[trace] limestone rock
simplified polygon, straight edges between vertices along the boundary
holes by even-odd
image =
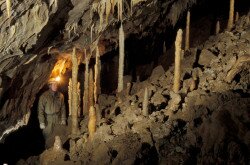
[[[155,106],[159,106],[163,103],[166,103],[167,100],[166,99],[162,94],[162,92],[163,91],[159,90],[155,93],[154,94],[152,97],[150,102],[154,104]]]
[[[201,65],[205,66],[209,66],[211,61],[215,59],[216,58],[217,58],[213,53],[206,49],[203,49],[199,57],[199,59],[198,63]]]
[[[149,79],[150,82],[155,83],[163,74],[164,76],[165,71],[161,65],[158,66],[153,69],[153,70],[151,75]]]

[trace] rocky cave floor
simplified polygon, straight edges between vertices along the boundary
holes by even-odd
[[[242,16],[234,28],[231,32],[226,31],[210,37],[204,44],[185,53],[181,63],[182,72],[181,76],[182,84],[179,94],[172,93],[174,65],[165,72],[162,66],[159,66],[154,69],[151,76],[146,81],[133,83],[130,91],[125,90],[118,96],[103,94],[99,96],[99,108],[102,118],[98,123],[96,132],[92,142],[87,140],[87,119],[81,120],[81,136],[80,136],[69,141],[70,147],[63,152],[66,156],[50,156],[50,158],[43,158],[47,164],[166,164],[250,164],[250,92],[249,88],[250,76],[249,72],[250,68],[250,26],[247,22],[248,16]],[[145,88],[149,90],[149,116],[144,116],[141,114]],[[21,160],[16,164],[37,164],[40,156],[34,156],[25,160]]]

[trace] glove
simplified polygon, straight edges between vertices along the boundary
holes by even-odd
[[[40,123],[40,129],[45,129],[45,124],[44,123]]]
[[[66,121],[64,120],[62,120],[61,123],[61,125],[66,125]]]

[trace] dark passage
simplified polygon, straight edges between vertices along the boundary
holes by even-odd
[[[8,165],[12,165],[16,164],[18,160],[23,159],[27,159],[28,157],[37,155],[41,154],[44,150],[45,149],[44,140],[41,129],[39,128],[39,124],[37,116],[37,112],[38,98],[37,98],[31,112],[30,121],[29,119],[28,125],[21,128],[7,136],[3,144],[1,142],[0,147],[0,164],[7,163]]]

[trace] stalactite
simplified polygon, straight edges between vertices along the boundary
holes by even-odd
[[[89,104],[88,107],[89,105],[88,109],[92,106],[94,106],[94,85],[93,74],[93,70],[91,67],[89,70],[89,99],[88,97],[89,101],[88,102]]]
[[[55,0],[55,6],[57,9],[58,5],[58,0]]]
[[[111,10],[112,6],[111,8],[112,4],[111,6],[111,1],[110,0],[106,0],[106,24],[108,24],[108,21]]]
[[[123,1],[122,0],[118,0],[118,20],[122,21],[123,5]]]
[[[95,70],[95,74],[94,89],[94,100],[96,104],[98,100],[98,96],[101,92],[100,79],[101,66],[101,63],[99,51],[98,45],[96,48],[96,57]]]
[[[86,49],[85,52],[85,72],[84,87],[84,91],[83,106],[83,113],[84,115],[88,114],[88,109],[89,107],[88,105],[89,101],[88,103],[89,99],[89,59],[86,54]]]
[[[68,97],[69,111],[69,116],[71,116],[72,109],[71,111],[72,107],[72,80],[70,77],[69,81],[68,90]]]
[[[111,11],[113,15],[114,13],[115,1],[117,0],[111,0]]]
[[[142,113],[144,116],[148,116],[148,98],[149,100],[148,94],[148,90],[146,86],[144,93],[143,106]]]
[[[123,81],[124,65],[124,55],[125,57],[124,48],[124,33],[122,23],[119,29],[119,62],[118,77],[118,86],[117,91],[118,93],[122,91],[123,89]]]
[[[133,12],[133,0],[131,0],[130,3],[130,16],[132,16]]]
[[[235,17],[235,22],[238,22],[239,18],[239,13],[237,11]]]
[[[96,112],[94,106],[91,106],[89,110],[89,120],[88,124],[89,136],[90,141],[92,141],[94,136],[94,134],[96,130]]]
[[[218,20],[216,23],[216,33],[215,31],[216,35],[219,34],[220,30],[220,22]]]
[[[78,67],[78,63],[76,54],[76,50],[77,49],[73,48],[72,59],[72,107],[71,111],[72,121],[72,134],[77,134],[78,132],[78,109],[79,105],[78,98],[77,89],[77,85]]]
[[[101,32],[103,27],[103,19],[105,11],[105,1],[103,0],[101,0],[99,6],[98,7],[98,11],[100,22],[98,30],[98,32]]]
[[[229,16],[227,28],[228,31],[232,31],[231,30],[233,26],[234,16],[234,0],[230,0],[230,3]]]
[[[185,51],[189,50],[190,46],[190,11],[188,11],[187,14],[186,22],[186,26],[185,41]]]
[[[117,15],[119,21],[120,19],[120,0],[116,0],[118,1],[117,10]]]
[[[91,27],[91,44],[93,41],[93,31],[94,23]],[[86,56],[86,55],[85,54],[85,56]]]
[[[6,0],[6,5],[7,15],[9,19],[11,15],[11,0]]]
[[[183,32],[182,29],[179,29],[177,33],[175,44],[175,62],[174,75],[174,79],[173,90],[175,93],[179,93],[178,92],[180,88],[180,82],[181,68],[180,63],[181,65],[181,54],[182,48],[181,50],[182,40],[182,36]]]

